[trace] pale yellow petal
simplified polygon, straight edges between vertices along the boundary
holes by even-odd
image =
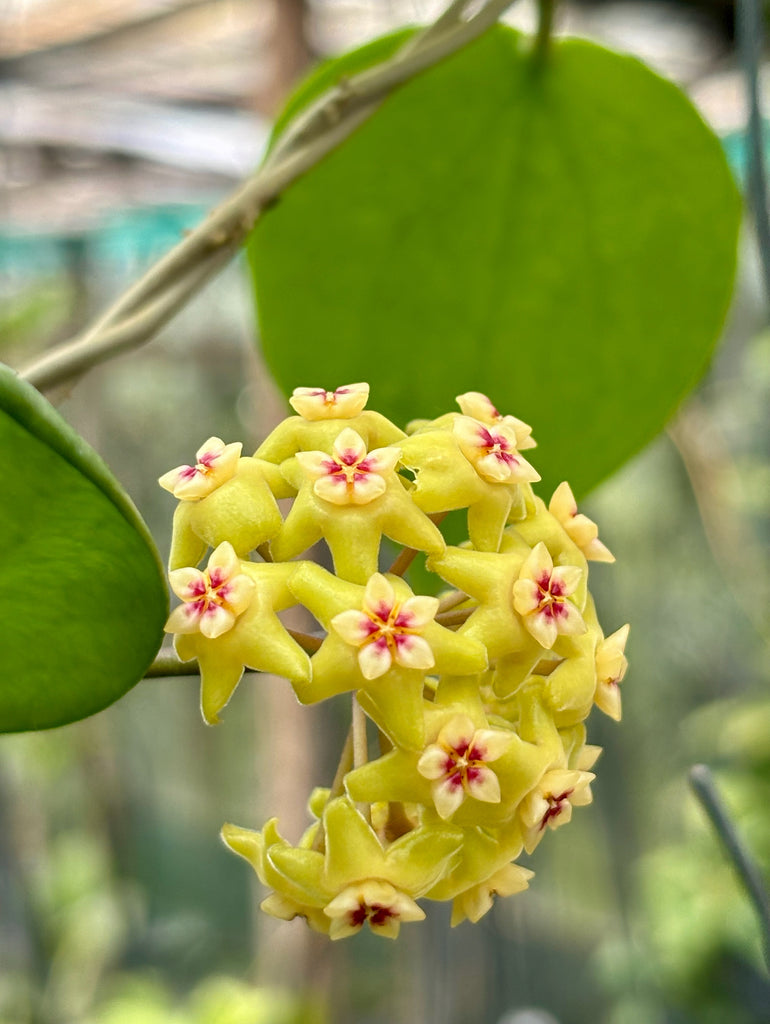
[[[327,476],[336,469],[336,464],[328,454],[318,451],[308,451],[306,452],[297,452],[295,458],[307,476],[311,479],[315,479]]]
[[[358,656],[359,667],[364,678],[371,681],[380,677],[390,670],[392,662],[392,657],[387,644],[383,639],[365,644],[361,649]]]
[[[469,795],[475,799],[487,803],[499,803],[501,799],[501,791],[498,777],[492,770],[484,767],[475,767],[468,772],[467,784]]]
[[[332,618],[330,624],[333,630],[347,643],[353,646],[358,647],[366,641],[371,634],[374,628],[372,621],[368,616],[357,610],[352,609],[340,613]]]
[[[395,593],[391,584],[382,573],[375,573],[369,579],[365,588],[363,604],[364,610],[375,614],[383,621],[387,621],[395,604]]]
[[[233,613],[220,605],[211,603],[200,618],[200,631],[202,635],[210,639],[215,639],[231,629],[235,625],[236,618]]]
[[[420,636],[405,634],[395,634],[396,649],[395,658],[396,662],[406,668],[427,671],[435,665],[435,658],[428,642]]]
[[[366,505],[383,495],[387,489],[387,485],[383,477],[372,471],[360,474],[356,473],[352,486],[349,492],[349,501],[355,505]],[[321,482],[317,481],[316,489]]]
[[[438,744],[430,744],[425,750],[417,762],[417,771],[425,778],[432,781],[443,778],[454,765],[453,759],[449,757],[446,750]]]
[[[213,551],[209,559],[207,567],[213,586],[219,585],[215,582],[215,571],[223,581],[229,579],[233,576],[240,573],[241,563],[233,547],[228,541],[224,541]]]
[[[336,457],[346,465],[353,465],[363,459],[367,452],[365,443],[359,434],[351,428],[345,428],[337,437],[334,442],[333,449]]]
[[[445,820],[449,819],[462,804],[465,800],[466,794],[459,777],[453,776],[432,783],[431,790],[436,810],[440,817]]]
[[[342,473],[338,475],[325,475],[316,480],[313,486],[314,493],[323,500],[338,506],[350,505],[354,500],[346,478]]]
[[[201,618],[201,609],[195,604],[186,603],[179,606],[172,611],[164,627],[164,631],[168,633],[181,634],[188,634],[198,632]]]
[[[209,587],[205,576],[200,570],[190,567],[184,567],[179,569],[173,570],[169,573],[169,583],[174,594],[184,600],[189,601],[203,595]]]
[[[415,629],[421,629],[434,619],[439,607],[439,599],[430,596],[419,595],[409,598],[401,604],[395,622],[396,628]]]

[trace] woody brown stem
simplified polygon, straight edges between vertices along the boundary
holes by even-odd
[[[475,609],[470,608],[468,609],[460,609],[437,614],[434,621],[447,628],[462,625],[469,618]]]
[[[467,595],[461,591],[451,591],[443,596],[439,602],[438,615],[442,614],[447,612],[464,602],[468,599]]]
[[[393,575],[403,576],[418,553],[417,549],[405,547],[396,558],[387,572]],[[429,516],[432,522],[437,525],[444,519],[447,513],[445,512]]]

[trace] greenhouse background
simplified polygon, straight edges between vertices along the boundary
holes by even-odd
[[[256,676],[232,698],[226,731],[201,724],[194,680],[143,680],[118,704],[83,722],[48,732],[0,736],[0,1024],[245,1024],[424,1021],[466,1024],[767,1024],[770,991],[755,914],[691,790],[687,770],[697,762],[709,763],[742,836],[766,875],[770,874],[770,710],[767,686],[770,471],[770,336],[757,243],[747,222],[732,312],[710,372],[664,433],[584,502],[619,561],[591,575],[598,608],[611,629],[632,622],[621,727],[591,716],[588,739],[605,747],[593,803],[530,858],[539,885],[500,904],[478,925],[449,930],[446,907],[431,906],[426,927],[387,945],[368,934],[340,944],[257,913],[264,891],[246,865],[234,860],[217,838],[223,821],[258,824],[278,808],[283,829],[295,841],[304,826],[304,797],[318,777],[330,777],[345,726],[334,701],[300,712],[292,693],[276,680]],[[0,10],[0,181],[0,342],[3,361],[15,366],[77,332],[259,163],[275,115],[292,86],[312,63],[409,22],[428,22],[444,5],[426,0],[128,0],[15,0]],[[243,437],[253,450],[286,410],[260,359],[245,266],[234,263],[147,347],[97,370],[54,396],[59,410],[102,456],[131,495],[166,556],[172,516],[156,478],[208,436]],[[740,183],[745,180],[747,105],[728,4],[563,3],[557,14],[557,31],[582,35],[637,55],[682,85],[722,140]],[[532,32],[537,8],[528,2],[515,6],[505,20]]]

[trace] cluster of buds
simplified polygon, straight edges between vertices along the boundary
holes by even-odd
[[[497,896],[525,890],[532,872],[515,861],[591,799],[592,768],[600,749],[586,744],[585,720],[594,705],[618,720],[628,626],[604,638],[587,585],[587,560],[614,561],[591,520],[578,513],[569,485],[561,483],[547,507],[531,490],[539,475],[521,453],[535,446],[529,425],[498,412],[487,397],[474,391],[457,397],[460,412],[410,424],[407,434],[367,406],[369,386],[355,383],[333,391],[298,387],[289,401],[297,414],[279,424],[252,457],[242,457],[241,446],[210,438],[197,453],[195,464],[171,470],[159,482],[179,499],[174,521],[169,582],[181,602],[166,623],[180,659],[199,662],[203,719],[215,724],[246,669],[284,676],[304,705],[352,692],[352,724],[332,787],[315,789],[308,801],[312,822],[296,847],[281,836],[274,818],[258,832],[227,824],[221,833],[226,844],[249,861],[270,892],[261,907],[278,918],[304,917],[311,927],[336,939],[358,932],[366,922],[375,933],[395,938],[402,923],[425,917],[417,899],[452,900],[452,924],[481,919]],[[445,515],[457,509],[467,515],[467,542],[449,547],[438,525]],[[307,634],[287,629],[278,613],[301,604],[323,629]],[[423,553],[437,595],[414,592],[406,580],[416,554]],[[301,556],[322,539],[328,546],[333,572]],[[367,749],[367,718],[377,727],[378,751],[371,758]],[[385,572],[383,536],[402,548]],[[283,516],[277,500],[293,499]]]

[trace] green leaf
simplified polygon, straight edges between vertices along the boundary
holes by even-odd
[[[249,243],[265,355],[281,387],[288,392],[296,385],[333,386],[363,379],[372,383],[371,405],[400,423],[453,409],[456,394],[482,390],[502,410],[532,423],[539,446],[531,460],[544,477],[542,494],[565,478],[582,495],[652,439],[704,371],[726,314],[734,273],[741,203],[719,143],[681,91],[637,61],[579,40],[555,41],[545,67],[533,60],[530,41],[500,26],[472,45],[396,90],[354,135],[290,188],[259,222]],[[294,111],[334,78],[361,64],[360,52],[326,68],[291,101]],[[391,38],[370,49],[368,59],[385,56],[399,41]]]
[[[47,728],[81,719],[113,703],[143,676],[160,645],[168,602],[163,570],[151,538],[135,507],[101,460],[36,391],[8,368],[0,365],[0,449],[4,454],[3,483],[0,505],[0,579],[0,619],[4,624],[0,658],[0,733]]]

